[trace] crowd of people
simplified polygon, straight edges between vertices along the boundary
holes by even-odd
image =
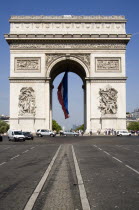
[[[116,135],[117,134],[116,130],[112,128],[112,130],[110,127],[109,129],[105,129],[104,133],[102,133],[100,129],[98,130],[97,131],[97,135],[103,134],[106,135]],[[89,133],[91,137],[93,134],[92,129]]]

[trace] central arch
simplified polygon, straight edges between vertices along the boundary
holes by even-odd
[[[86,130],[86,81],[85,79],[88,75],[88,70],[85,64],[80,60],[74,57],[66,58],[68,57],[63,57],[56,59],[50,66],[47,72],[47,77],[51,78],[50,79],[50,114],[50,122],[52,123],[52,94],[53,88],[54,88],[53,83],[56,77],[60,74],[66,71],[74,73],[78,75],[81,79],[83,83],[82,87],[84,92],[83,94],[84,108],[84,127]],[[50,129],[52,126],[52,124],[51,124],[50,125]]]

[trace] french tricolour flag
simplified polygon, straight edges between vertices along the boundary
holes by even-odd
[[[64,119],[69,118],[68,103],[68,72],[65,72],[64,76],[58,87],[58,89],[57,93],[59,102],[61,104],[65,117],[66,118]]]

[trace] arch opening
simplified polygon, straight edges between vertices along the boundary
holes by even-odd
[[[66,59],[62,60],[55,64],[52,68],[50,72],[50,77],[53,84],[54,79],[61,73],[67,71],[75,73],[82,79],[83,83],[84,83],[86,75],[86,72],[82,65],[76,61],[71,59]]]
[[[61,125],[62,128],[68,130],[72,128],[75,129],[76,127],[82,125],[83,123],[85,128],[86,127],[85,112],[85,99],[86,101],[85,92],[85,81],[86,73],[84,69],[80,64],[75,61],[71,60],[65,60],[59,62],[53,66],[50,73],[51,81],[51,87],[52,87],[50,92],[51,104],[50,103],[51,110],[51,114],[50,112],[51,118],[51,122],[53,118],[55,120]],[[69,113],[70,117],[69,118],[65,120],[63,112],[61,106],[58,101],[57,94],[57,90],[58,86],[62,79],[65,71],[69,71],[68,78],[68,89]]]

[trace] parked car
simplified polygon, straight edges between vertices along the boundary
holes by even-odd
[[[121,131],[117,131],[117,136],[131,136],[131,132],[129,132],[125,130],[119,130]]]
[[[40,137],[47,136],[55,137],[56,135],[56,133],[52,131],[45,129],[38,129],[36,133],[36,135]]]
[[[2,135],[0,135],[0,142],[4,141],[3,140]]]
[[[79,133],[78,133],[74,131],[65,131],[61,132],[61,135],[66,136],[79,136]]]
[[[10,130],[9,128],[8,133],[8,137],[9,141],[21,141],[19,140],[25,141],[25,136],[24,136],[22,131],[16,130]]]
[[[33,140],[34,138],[32,133],[30,132],[24,131],[23,134],[24,135],[26,140]]]

